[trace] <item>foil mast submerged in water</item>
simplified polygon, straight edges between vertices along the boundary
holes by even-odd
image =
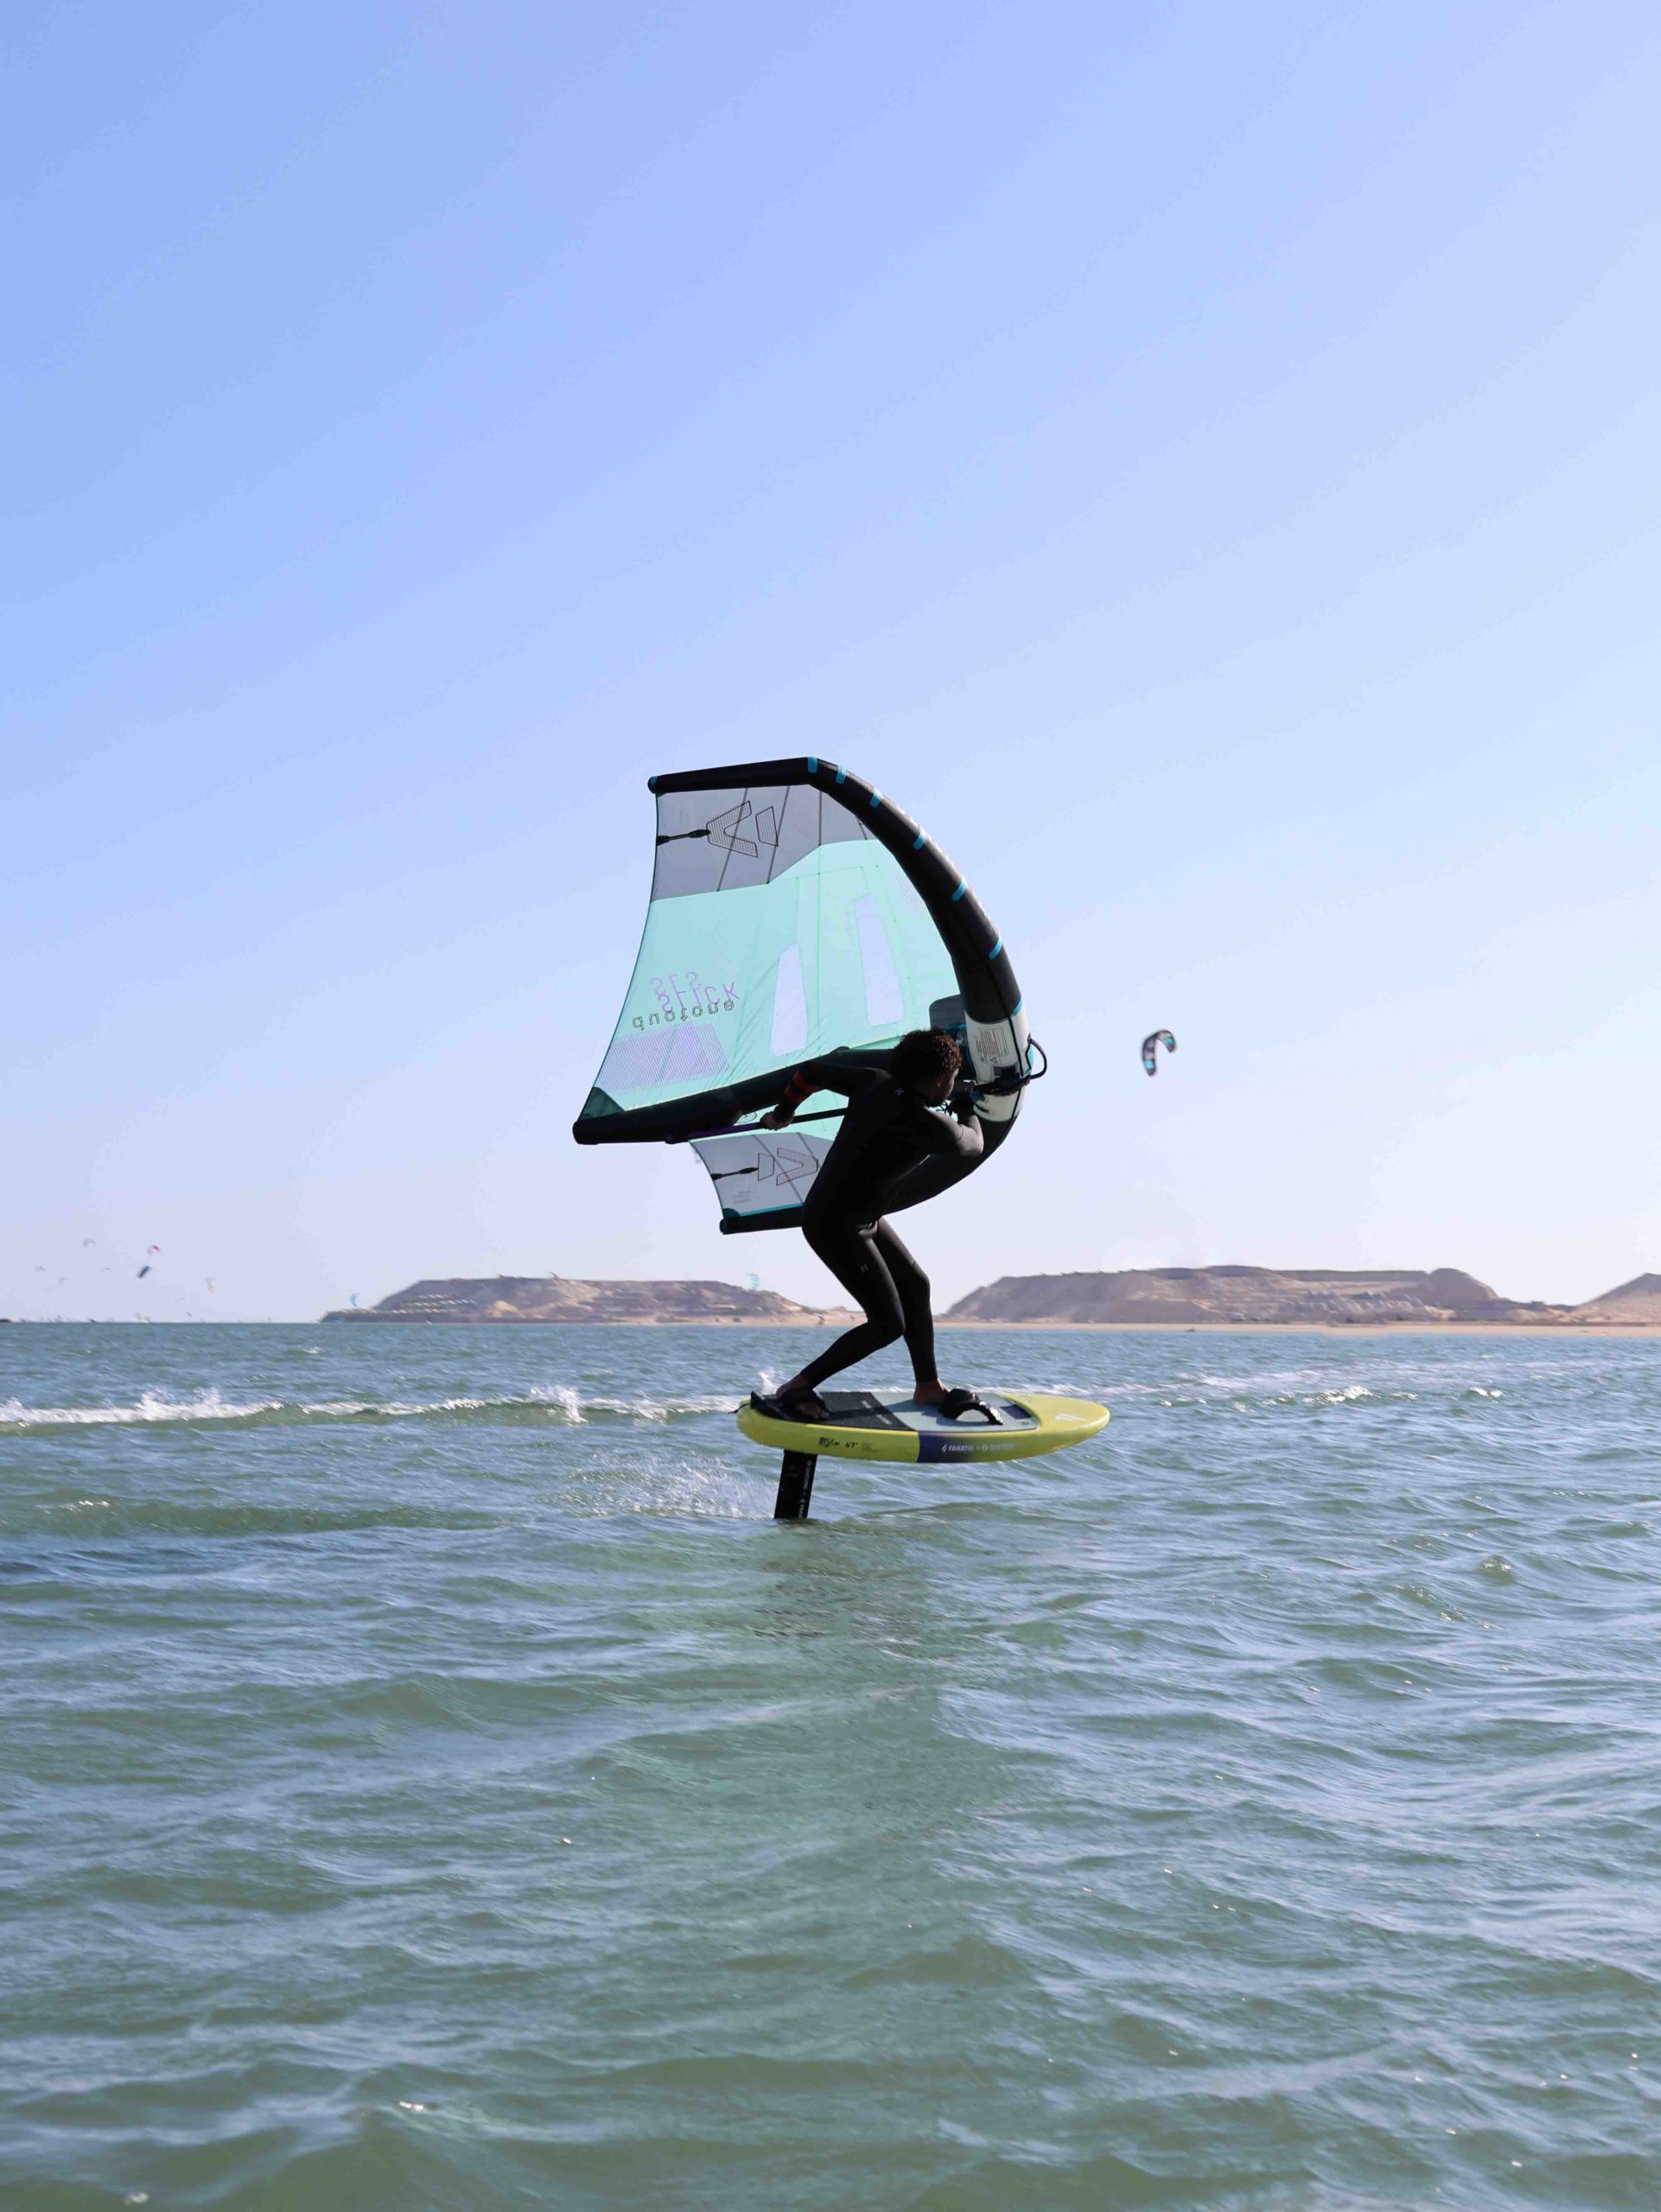
[[[713,1179],[726,1233],[792,1225],[836,1132],[845,1102],[835,1092],[815,1093],[782,1132],[734,1126],[776,1105],[798,1066],[837,1055],[879,1062],[908,1029],[942,1026],[960,1038],[989,1154],[1013,1126],[1029,1072],[1029,1046],[1019,988],[1001,939],[957,869],[908,817],[861,779],[828,761],[805,758],[691,771],[649,779],[659,809],[655,868],[645,934],[615,1033],[573,1133],[581,1144],[691,1141]]]

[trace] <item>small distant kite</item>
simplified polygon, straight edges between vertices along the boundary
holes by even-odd
[[[82,1240],[82,1249],[95,1246],[95,1240],[89,1237]]]
[[[146,1248],[147,1253],[154,1254],[161,1251],[162,1248],[157,1244],[152,1243]]]
[[[1145,1072],[1151,1077],[1157,1072],[1157,1047],[1162,1044],[1169,1054],[1177,1049],[1175,1038],[1169,1030],[1158,1030],[1145,1037],[1141,1046],[1141,1058]]]
[[[758,1292],[760,1287],[760,1279],[758,1274],[750,1273],[748,1277],[748,1287],[752,1293]]]
[[[149,1274],[152,1270],[150,1263],[145,1263],[137,1272],[137,1279],[142,1280]]]

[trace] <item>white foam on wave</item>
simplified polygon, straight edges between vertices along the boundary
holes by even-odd
[[[733,1410],[731,1395],[704,1395],[660,1399],[598,1396],[584,1399],[572,1385],[535,1385],[525,1395],[448,1396],[436,1401],[229,1399],[211,1387],[185,1397],[147,1390],[134,1402],[83,1407],[30,1407],[14,1397],[0,1402],[0,1433],[60,1427],[268,1421],[284,1416],[294,1422],[350,1419],[407,1420],[467,1413],[535,1411],[562,1425],[586,1425],[593,1414],[661,1424],[675,1418]]]
[[[729,1393],[664,1399],[598,1397],[583,1402],[588,1412],[608,1414],[624,1418],[660,1423],[678,1416],[734,1411],[735,1396]]]
[[[571,1424],[581,1425],[586,1421],[579,1396],[573,1386],[563,1384],[549,1386],[533,1386],[531,1395],[533,1399],[544,1400],[558,1409]]]
[[[0,1432],[40,1427],[121,1425],[223,1420],[250,1420],[282,1409],[282,1401],[226,1402],[217,1389],[207,1389],[187,1399],[174,1398],[159,1392],[144,1391],[135,1403],[80,1408],[26,1407],[15,1397],[0,1402]]]

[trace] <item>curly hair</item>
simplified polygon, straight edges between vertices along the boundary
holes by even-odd
[[[934,1028],[913,1031],[901,1037],[893,1050],[890,1065],[894,1074],[903,1081],[917,1084],[944,1074],[955,1081],[961,1066],[961,1050],[956,1039],[945,1030]]]

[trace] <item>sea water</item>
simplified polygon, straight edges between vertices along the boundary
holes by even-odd
[[[775,1462],[735,1432],[735,1396],[824,1340],[767,1329],[363,1326],[13,1328],[0,1332],[0,2199],[9,2207],[806,2209],[1645,2206],[1661,2203],[1661,1344],[1538,1337],[957,1332],[945,1338],[948,1379],[1082,1392],[1112,1406],[1105,1435],[1057,1458],[998,1467],[821,1465],[811,1523],[772,1522]]]

